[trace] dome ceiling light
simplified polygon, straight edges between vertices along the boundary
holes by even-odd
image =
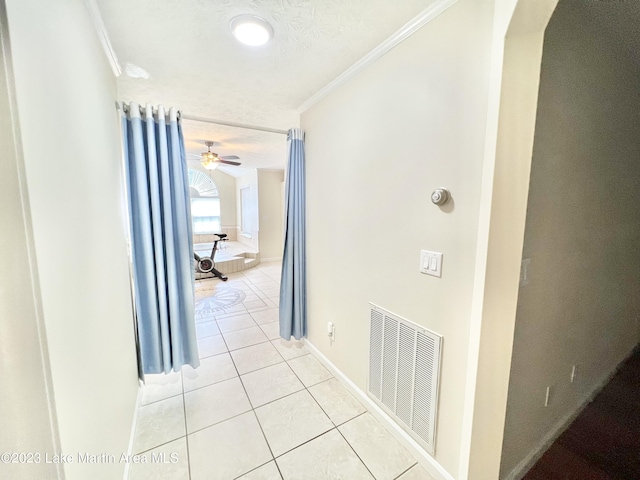
[[[230,23],[231,30],[236,39],[242,43],[251,46],[258,46],[263,45],[269,41],[273,36],[274,32],[272,26],[265,20],[259,17],[252,15],[241,15],[233,18]]]

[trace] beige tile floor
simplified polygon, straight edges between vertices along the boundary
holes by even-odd
[[[272,295],[279,287],[280,263],[262,263],[253,269],[229,276],[229,281],[224,283],[216,279],[198,282],[196,289],[196,303],[201,306],[210,299],[220,300],[196,311],[196,325],[201,363],[199,368],[184,367],[181,372],[147,377],[138,414],[134,450],[148,459],[150,463],[132,464],[129,479],[134,480],[231,480],[235,479],[274,480],[370,479],[383,480],[433,480],[416,461],[300,342],[287,342],[279,338],[277,296]],[[158,459],[163,453],[166,463],[151,462],[152,454]]]

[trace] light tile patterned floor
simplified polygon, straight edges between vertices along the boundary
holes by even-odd
[[[433,480],[416,461],[301,343],[279,339],[277,295],[281,265],[277,263],[263,263],[252,269],[230,276],[225,284],[218,279],[199,281],[196,288],[197,315],[196,326],[201,364],[199,368],[184,367],[180,373],[148,376],[139,410],[133,452],[165,459],[165,463],[132,464],[129,479],[134,480],[232,480],[236,479],[271,480],[373,479],[380,480]]]

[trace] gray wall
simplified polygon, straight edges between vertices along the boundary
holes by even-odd
[[[501,469],[502,478],[514,470],[519,470],[627,355],[639,341],[637,320],[640,310],[640,154],[640,70],[608,29],[606,17],[590,15],[589,1],[561,1],[546,31],[523,256],[531,259],[529,284],[520,288]],[[570,383],[571,365],[577,365],[577,381]],[[551,386],[550,406],[543,406],[547,386]]]

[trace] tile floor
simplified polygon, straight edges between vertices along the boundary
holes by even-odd
[[[225,284],[217,279],[198,282],[196,289],[196,325],[201,363],[199,368],[184,367],[181,372],[147,377],[137,420],[134,453],[147,456],[163,454],[167,463],[131,464],[130,479],[205,480],[221,479],[284,480],[324,479],[433,480],[415,460],[301,343],[281,340],[278,331],[278,298],[280,263],[263,263],[252,269],[231,276]]]

